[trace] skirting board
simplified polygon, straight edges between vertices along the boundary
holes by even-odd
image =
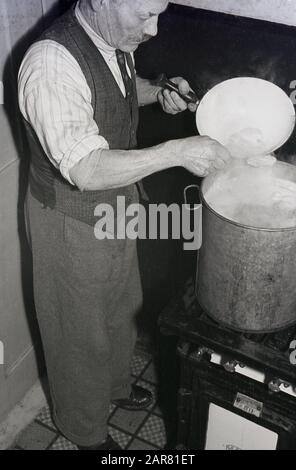
[[[25,396],[21,402],[15,406],[15,407],[9,414],[5,421],[0,424],[0,450],[5,450],[11,447],[14,443],[18,434],[30,424],[35,418],[43,407],[48,403],[42,386],[40,380],[38,380]]]

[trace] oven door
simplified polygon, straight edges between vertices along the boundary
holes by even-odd
[[[261,384],[249,383],[243,378],[233,377],[231,381],[227,377],[221,380],[219,372],[214,381],[198,376],[195,372],[192,384],[192,389],[190,395],[191,407],[186,445],[188,449],[205,450],[263,450],[296,449],[296,423],[289,417],[289,407],[285,410],[285,406],[278,405],[278,396],[271,398],[271,394],[265,391]],[[284,401],[287,397],[281,397]]]

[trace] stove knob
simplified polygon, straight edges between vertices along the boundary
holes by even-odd
[[[223,364],[224,369],[228,372],[233,373],[235,372],[235,367],[237,366],[238,362],[239,361],[233,360],[231,361],[229,361]]]
[[[269,390],[275,393],[279,393],[281,390],[280,391],[281,380],[277,379],[274,379],[268,383],[268,386]]]
[[[214,352],[214,351],[206,347],[199,347],[198,352],[197,350],[197,355],[200,357],[206,358],[207,356],[210,360],[211,358],[211,357]]]

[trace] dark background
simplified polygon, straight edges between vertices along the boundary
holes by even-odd
[[[197,93],[203,95],[216,84],[226,79],[238,76],[252,76],[262,78],[273,82],[282,88],[290,95],[290,82],[296,79],[296,29],[277,24],[214,13],[182,6],[170,5],[159,21],[159,33],[157,37],[140,46],[135,56],[137,72],[140,76],[153,79],[163,72],[169,77],[181,76],[187,79]],[[162,240],[139,242],[140,263],[145,296],[144,313],[141,326],[154,340],[156,333],[156,322],[160,311],[187,277],[195,274],[196,252],[183,252],[182,243]],[[166,140],[184,137],[196,134],[195,116],[188,111],[175,117],[164,114],[157,105],[141,108],[141,115],[139,131],[139,145],[143,147],[157,144]],[[144,183],[152,202],[182,202],[184,186],[189,185],[200,181],[181,168],[175,168],[147,177]],[[295,131],[290,140],[278,153],[278,158],[294,163],[294,154],[296,154],[296,135]]]

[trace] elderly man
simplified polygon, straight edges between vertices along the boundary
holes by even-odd
[[[95,209],[98,204],[107,203],[114,207],[118,196],[125,196],[127,205],[138,201],[137,183],[150,174],[174,166],[182,166],[197,175],[204,176],[214,169],[223,167],[228,159],[228,152],[216,142],[206,138],[196,137],[168,142],[153,148],[136,151],[136,134],[138,122],[138,106],[158,102],[166,112],[174,114],[188,108],[180,96],[189,92],[187,81],[176,78],[180,94],[163,90],[136,76],[132,54],[140,43],[157,34],[158,15],[167,8],[168,0],[80,0],[76,5],[54,23],[27,52],[19,73],[19,102],[27,132],[31,155],[30,181],[26,205],[28,232],[32,247],[35,303],[45,355],[55,423],[61,432],[81,449],[114,449],[119,447],[106,432],[110,400],[129,410],[143,409],[151,404],[151,393],[139,387],[131,387],[130,364],[136,336],[135,317],[141,307],[142,296],[135,241],[126,239],[99,240],[94,236]]]

